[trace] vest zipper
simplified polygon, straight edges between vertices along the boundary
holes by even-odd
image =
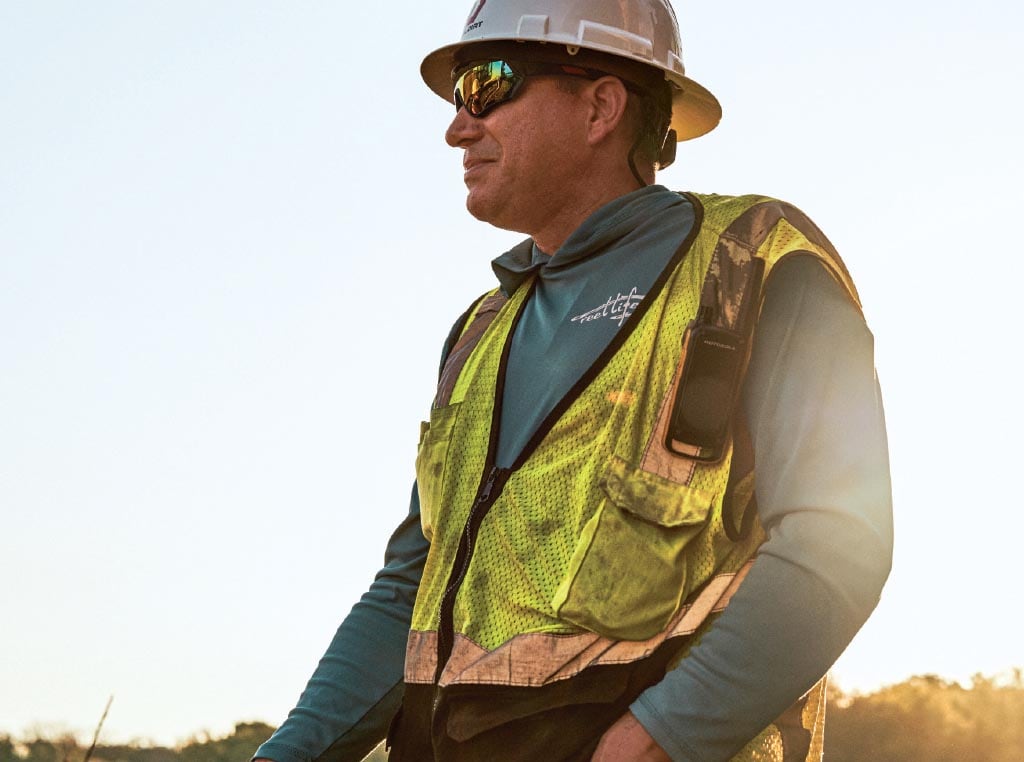
[[[455,599],[468,571],[474,548],[476,537],[485,516],[500,494],[504,485],[512,473],[512,469],[501,468],[491,465],[486,477],[481,484],[466,521],[447,586],[441,600],[439,615],[437,665],[435,675],[435,683],[439,682],[441,674],[451,654],[454,643],[454,627],[453,616]]]
[[[484,518],[498,497],[515,468],[500,468],[496,466],[498,436],[501,420],[501,401],[503,397],[506,371],[514,333],[524,311],[523,306],[530,296],[536,284],[530,284],[530,290],[513,319],[508,333],[505,338],[497,370],[488,446],[481,482],[466,520],[439,609],[437,636],[437,661],[434,681],[435,689],[454,647],[454,624],[453,620],[455,599],[468,571],[480,526]],[[439,695],[435,693],[435,709]]]

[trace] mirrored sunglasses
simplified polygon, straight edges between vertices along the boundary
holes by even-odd
[[[471,63],[456,70],[453,75],[454,85],[454,100],[457,111],[464,107],[469,115],[479,118],[494,108],[513,99],[518,94],[526,77],[540,75],[552,75],[573,76],[595,79],[605,76],[604,72],[565,64],[517,63],[500,60],[492,60]]]

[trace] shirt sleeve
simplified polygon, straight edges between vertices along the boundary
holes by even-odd
[[[359,762],[384,736],[391,719],[398,709],[403,694],[402,679],[406,644],[416,595],[429,545],[421,532],[418,495],[414,484],[408,514],[389,540],[383,567],[368,590],[343,621],[295,706],[279,729],[254,754],[280,762]]]
[[[768,283],[764,307],[755,332],[752,356],[741,399],[754,443],[757,503],[760,520],[768,534],[748,575],[724,612],[680,664],[638,698],[630,710],[673,759],[706,762],[729,759],[824,675],[874,609],[891,564],[892,542],[891,495],[884,417],[873,361],[873,339],[860,313],[823,267],[811,257],[796,257],[777,266]]]

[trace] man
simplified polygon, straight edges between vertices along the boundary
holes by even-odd
[[[675,140],[697,137],[716,126],[720,113],[715,97],[683,74],[676,20],[667,0],[478,0],[460,42],[431,53],[421,69],[428,86],[457,106],[445,140],[462,151],[469,211],[478,219],[531,236],[492,263],[500,284],[459,318],[448,340],[429,423],[423,425],[410,513],[390,540],[384,569],[342,625],[288,720],[256,754],[268,760],[359,760],[388,732],[392,760],[812,760],[822,756],[823,675],[872,610],[890,567],[891,527],[886,441],[868,333],[849,277],[827,239],[799,210],[768,198],[683,195],[654,184],[655,169],[672,161]]]

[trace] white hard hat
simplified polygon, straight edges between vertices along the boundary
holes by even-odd
[[[560,52],[572,56],[588,51],[634,62],[659,70],[672,86],[672,127],[681,141],[698,137],[712,130],[721,119],[721,107],[714,95],[702,86],[685,76],[678,25],[673,9],[667,0],[476,0],[466,23],[461,40],[430,53],[421,64],[421,75],[431,90],[450,102],[454,102],[452,75],[454,67],[471,59],[475,51],[497,43],[544,43],[566,48]]]

